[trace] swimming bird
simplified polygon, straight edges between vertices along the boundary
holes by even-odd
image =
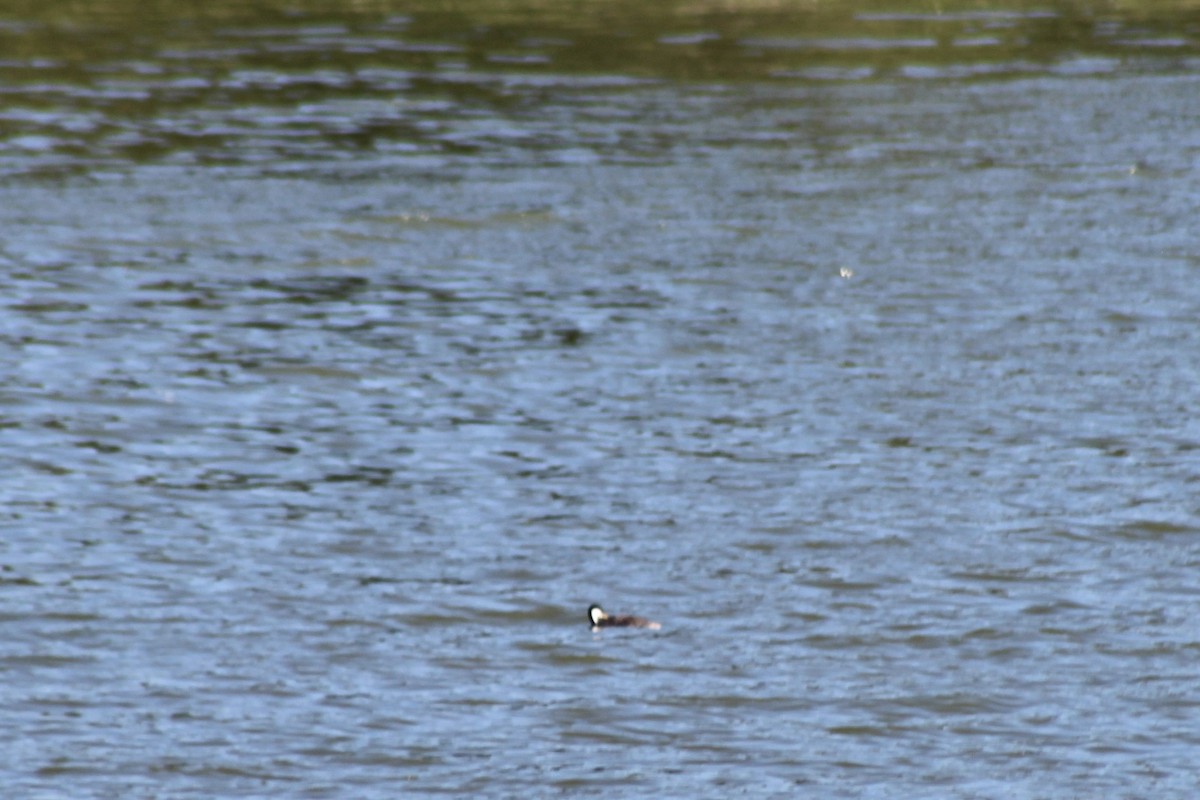
[[[593,630],[604,627],[637,627],[657,630],[661,628],[661,624],[641,617],[629,615],[609,615],[598,605],[591,605],[588,610],[588,618]]]

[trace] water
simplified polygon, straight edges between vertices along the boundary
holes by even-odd
[[[61,10],[13,5],[0,17],[0,297],[0,693],[3,782],[9,797],[701,797],[1192,798],[1198,787],[1198,385],[1197,15],[1188,5],[963,7],[869,4],[825,10],[689,5],[558,7],[463,4],[211,4],[187,12],[110,0]],[[589,603],[660,619],[663,631],[588,631]]]

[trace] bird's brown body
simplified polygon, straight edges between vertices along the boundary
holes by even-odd
[[[608,615],[599,605],[592,605],[588,610],[588,618],[593,630],[605,627],[637,627],[657,630],[661,628],[661,624],[641,617],[630,615]]]

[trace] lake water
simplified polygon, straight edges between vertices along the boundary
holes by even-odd
[[[421,797],[1194,798],[1200,785],[1200,13],[1192,3],[966,4],[335,2],[106,3],[6,5],[0,19],[0,775],[8,798]],[[592,603],[662,621],[662,631],[588,629]]]

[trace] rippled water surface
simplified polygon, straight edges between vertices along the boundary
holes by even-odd
[[[801,3],[150,3],[0,4],[0,734],[0,779],[9,798],[496,797],[1193,798],[1200,787],[1200,331],[1200,15],[1192,4]],[[591,602],[661,620],[663,630],[588,630],[584,611]]]

